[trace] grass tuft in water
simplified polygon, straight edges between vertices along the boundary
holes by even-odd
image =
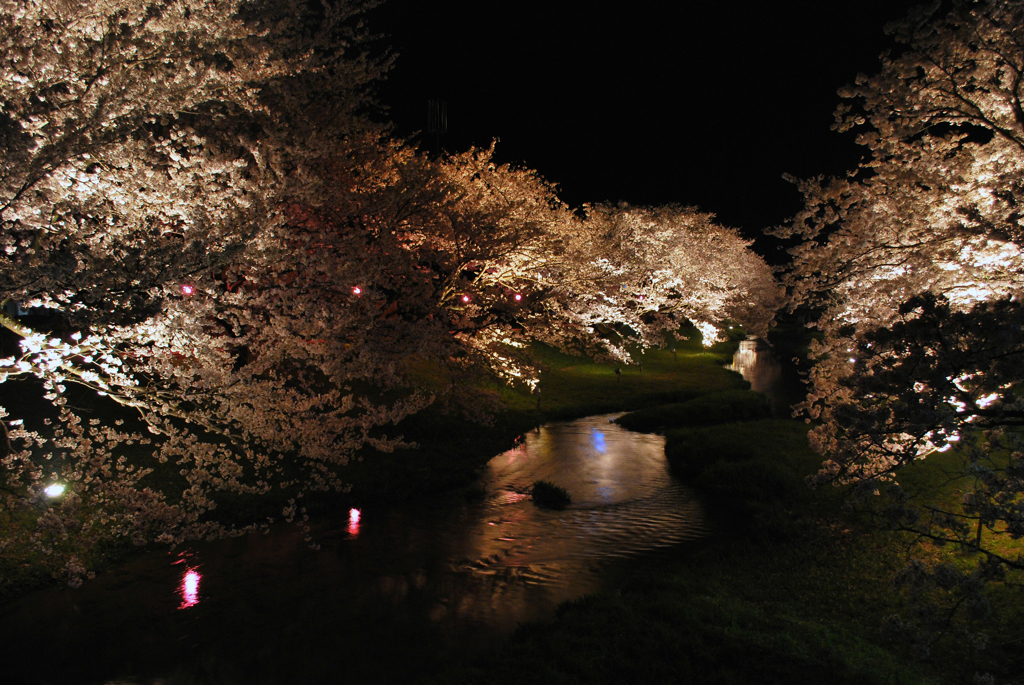
[[[542,480],[534,481],[530,493],[535,504],[544,508],[559,509],[564,509],[567,505],[571,503],[571,497],[567,490],[548,481]]]

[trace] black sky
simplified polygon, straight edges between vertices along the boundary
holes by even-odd
[[[798,192],[781,177],[786,172],[800,177],[841,173],[856,163],[860,153],[849,137],[830,131],[839,86],[851,82],[858,72],[876,72],[880,52],[894,43],[882,32],[886,22],[902,17],[917,0],[863,0],[856,2],[801,0],[741,4],[733,2],[661,2],[634,0],[616,6],[580,0],[391,0],[370,14],[370,25],[398,55],[396,66],[379,92],[400,135],[425,129],[427,99],[446,99],[450,126],[443,146],[451,152],[499,139],[498,158],[534,167],[561,188],[560,196],[574,207],[586,202],[623,200],[633,204],[686,203],[717,214],[721,223],[742,228],[751,237],[791,216],[801,204]]]

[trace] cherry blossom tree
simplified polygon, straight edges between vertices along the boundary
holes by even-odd
[[[209,0],[54,2],[3,2],[0,18],[4,78],[0,123],[5,153],[0,170],[0,215],[5,256],[0,272],[3,302],[59,311],[60,329],[46,335],[5,314],[1,322],[21,339],[22,355],[3,360],[5,374],[35,374],[60,412],[54,426],[36,433],[14,418],[5,454],[4,503],[10,522],[22,521],[34,509],[42,514],[7,545],[33,545],[49,553],[73,531],[79,540],[108,535],[175,541],[223,529],[208,516],[216,492],[267,493],[270,480],[290,482],[277,456],[287,453],[303,466],[301,480],[325,488],[329,466],[367,443],[387,450],[395,441],[370,433],[376,426],[397,420],[424,402],[414,395],[383,405],[353,394],[324,355],[309,354],[309,330],[298,330],[307,314],[293,318],[291,327],[275,327],[280,291],[230,287],[228,266],[252,272],[290,249],[284,199],[314,191],[323,163],[348,136],[366,135],[367,125],[355,113],[366,101],[362,90],[384,67],[347,47],[357,43],[362,31],[351,21],[360,3],[324,4],[313,18],[299,2],[251,3]],[[82,384],[139,412],[149,435],[82,420],[64,399],[67,382]],[[155,464],[180,465],[180,493],[168,493],[145,486]],[[58,501],[48,502],[44,487],[56,480],[69,489]],[[80,566],[70,557],[66,565],[74,580]]]
[[[586,236],[591,250],[607,256],[596,262],[599,267],[615,275],[619,293],[601,292],[599,296],[603,302],[622,302],[631,314],[624,320],[621,314],[609,314],[603,324],[618,319],[640,334],[643,343],[660,342],[664,330],[676,328],[683,321],[689,321],[699,329],[706,347],[723,339],[722,326],[727,321],[742,323],[752,334],[765,335],[780,303],[782,294],[771,270],[736,230],[714,224],[714,216],[690,207],[669,206],[644,208],[622,206],[590,206],[588,221],[594,225],[593,233]],[[579,316],[598,316],[603,304],[594,301]]]
[[[981,612],[984,598],[971,593],[1005,566],[1024,568],[1024,559],[999,542],[1024,536],[1024,450],[1020,439],[1022,326],[1020,297],[1024,283],[1024,260],[1020,213],[1024,164],[1024,3],[1012,0],[931,4],[888,28],[902,48],[883,57],[880,73],[841,90],[835,129],[856,132],[867,157],[847,178],[801,182],[807,205],[784,234],[802,236],[787,282],[794,306],[807,303],[819,309],[823,340],[813,348],[810,394],[802,408],[822,423],[810,432],[813,445],[828,457],[814,483],[855,483],[861,493],[884,493],[888,523],[940,543],[952,542],[980,551],[983,562],[971,572],[956,572],[955,594]],[[900,469],[916,460],[952,449],[961,463],[962,504],[915,507],[916,498],[898,485]]]

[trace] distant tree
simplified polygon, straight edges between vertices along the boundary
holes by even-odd
[[[351,250],[330,256],[322,252],[304,259],[330,261],[298,270],[307,273],[361,269],[361,297],[374,302],[389,323],[390,348],[462,369],[484,368],[503,380],[536,383],[538,372],[525,352],[526,343],[537,339],[563,349],[616,359],[629,358],[624,342],[604,339],[594,332],[603,326],[627,326],[638,336],[631,341],[643,345],[659,344],[664,330],[692,320],[704,329],[706,345],[713,344],[726,320],[741,323],[756,332],[764,332],[781,298],[771,271],[735,232],[715,225],[712,216],[690,208],[591,207],[581,219],[557,198],[555,189],[533,171],[494,163],[492,150],[473,150],[434,161],[397,147],[359,175],[379,180],[371,192],[338,182],[309,218],[317,227],[309,232],[321,244],[351,245]]]
[[[661,335],[667,329],[674,329],[683,321],[690,321],[700,330],[706,347],[724,338],[722,331],[726,322],[740,323],[753,334],[765,336],[782,299],[782,292],[770,269],[736,230],[717,225],[712,214],[704,213],[693,207],[667,206],[648,208],[604,205],[589,207],[588,222],[594,226],[586,238],[589,252],[597,257],[595,265],[617,275],[619,292],[611,295],[623,304],[631,315],[610,315],[605,321],[622,320],[639,333],[644,343],[662,342]],[[593,301],[587,311],[594,317],[608,301],[602,292],[602,302]]]
[[[971,592],[1003,567],[1024,568],[1024,558],[1000,541],[1024,536],[1024,445],[1021,434],[1024,334],[1020,298],[1024,284],[1024,234],[1021,223],[1024,159],[1024,3],[1015,0],[934,3],[888,29],[903,46],[883,58],[881,72],[839,91],[847,101],[837,109],[835,129],[856,132],[867,157],[849,178],[802,182],[807,205],[786,232],[803,238],[787,280],[793,304],[812,303],[823,313],[816,324],[825,337],[811,349],[815,361],[805,411],[822,423],[811,432],[812,443],[828,457],[814,483],[855,483],[863,494],[885,493],[889,523],[940,543],[953,542],[981,552],[975,571],[944,576],[952,596],[981,611],[985,603]],[[902,466],[955,447],[963,468],[958,476],[963,502],[919,508],[898,482]]]

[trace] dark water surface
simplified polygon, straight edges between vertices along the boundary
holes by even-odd
[[[427,663],[453,645],[481,644],[527,620],[551,615],[557,603],[596,590],[613,561],[705,535],[701,509],[692,492],[669,476],[661,436],[632,433],[609,422],[610,416],[598,416],[548,425],[526,435],[519,446],[490,460],[480,479],[488,495],[481,501],[352,512],[341,520],[313,520],[313,535],[321,550],[311,551],[295,526],[282,525],[265,534],[191,545],[186,550],[147,553],[99,576],[79,589],[57,588],[34,592],[5,608],[0,635],[7,677],[26,683],[284,682],[344,680],[361,670],[367,678],[406,677],[416,660]],[[573,504],[563,511],[539,510],[524,493],[538,479],[552,480],[572,493]]]

